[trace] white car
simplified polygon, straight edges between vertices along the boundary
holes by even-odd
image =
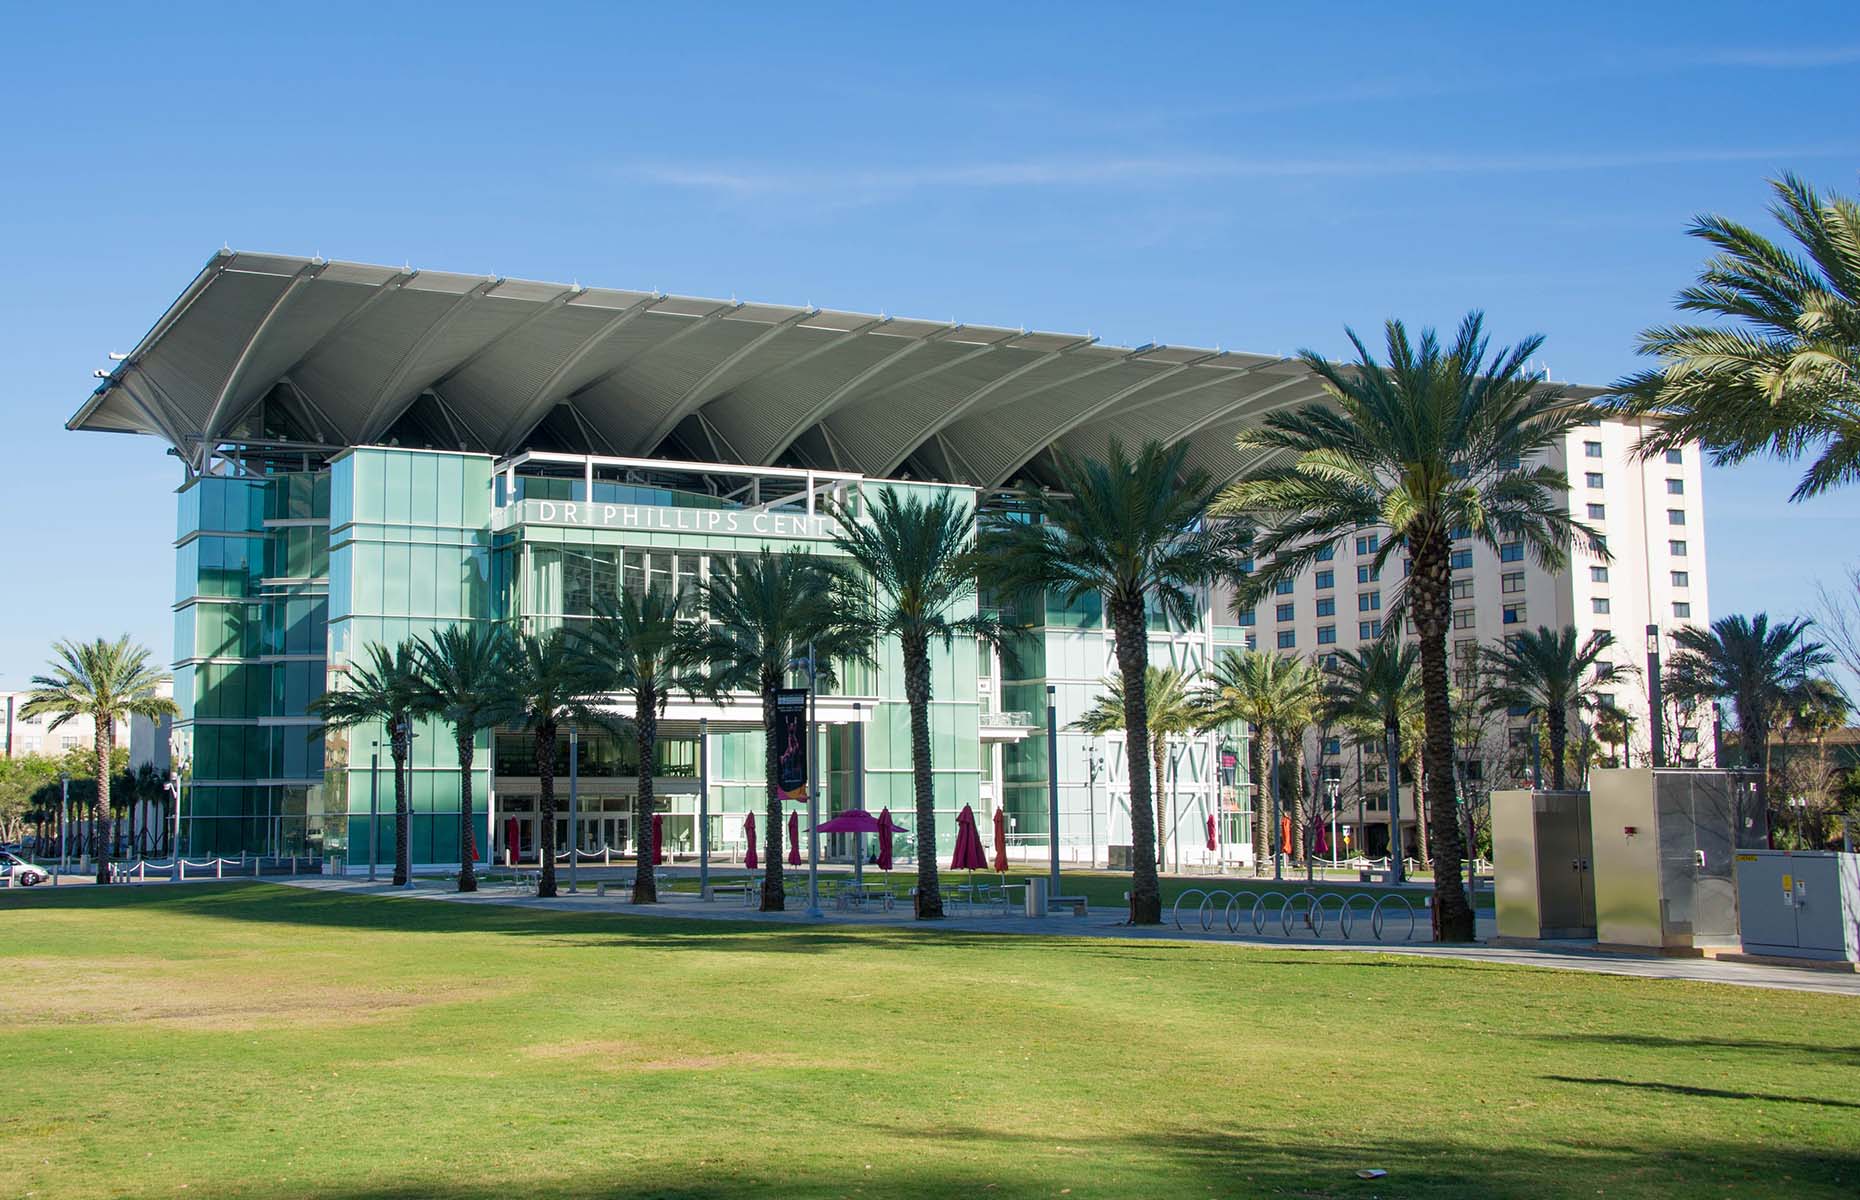
[[[28,861],[11,852],[0,852],[0,877],[8,878],[10,886],[33,886],[49,879],[50,875],[44,868]]]

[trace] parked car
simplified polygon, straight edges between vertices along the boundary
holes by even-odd
[[[49,873],[45,868],[24,859],[14,852],[0,852],[0,877],[8,878],[11,885],[30,887],[50,879]]]

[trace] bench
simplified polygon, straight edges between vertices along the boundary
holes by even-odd
[[[1057,895],[1049,897],[1049,908],[1069,906],[1073,909],[1073,916],[1080,918],[1088,917],[1089,903],[1088,897],[1082,896]]]

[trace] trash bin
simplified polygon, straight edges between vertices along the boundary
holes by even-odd
[[[1028,880],[1025,898],[1025,915],[1029,918],[1044,918],[1048,910],[1047,878],[1035,876]]]

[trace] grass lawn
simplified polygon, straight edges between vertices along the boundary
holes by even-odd
[[[0,895],[0,1195],[262,1197],[764,1196],[1187,1197],[1273,1195],[1546,1197],[1860,1194],[1860,1003],[1830,996],[1352,954],[921,931],[767,928],[322,895],[266,885],[230,884]],[[1359,1182],[1357,1167],[1387,1168],[1387,1180]]]

